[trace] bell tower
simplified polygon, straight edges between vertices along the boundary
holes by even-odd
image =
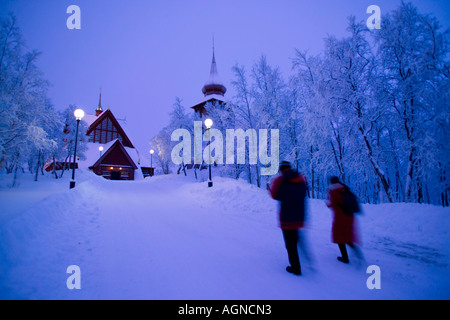
[[[216,61],[215,54],[214,41],[214,37],[213,39],[212,58],[209,77],[202,88],[202,92],[204,96],[202,100],[191,108],[201,117],[208,115],[205,106],[208,103],[213,103],[218,104],[222,106],[224,105],[224,96],[227,90],[220,78],[218,74]]]

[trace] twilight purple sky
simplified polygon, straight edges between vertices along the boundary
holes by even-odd
[[[358,21],[367,19],[366,8],[373,3],[381,8],[382,15],[399,6],[400,0],[319,0],[313,1],[291,0],[224,0],[220,1],[202,0],[128,0],[0,0],[0,16],[4,18],[9,11],[15,14],[28,49],[36,49],[42,52],[38,65],[52,85],[49,95],[56,108],[60,111],[70,104],[74,104],[93,114],[98,103],[99,88],[102,87],[102,103],[104,110],[109,106],[116,118],[127,118],[126,132],[141,154],[148,154],[148,142],[168,121],[168,114],[177,95],[188,108],[202,99],[201,87],[208,78],[212,54],[212,37],[214,33],[216,58],[219,74],[228,91],[224,98],[231,98],[234,94],[231,85],[232,77],[231,68],[236,62],[248,69],[264,53],[271,65],[280,67],[284,77],[288,77],[295,48],[316,53],[323,48],[323,38],[329,33],[339,37],[344,35],[348,15],[355,15]],[[423,13],[430,13],[437,17],[443,27],[448,29],[450,20],[450,6],[448,0],[412,0],[413,4]],[[67,7],[74,4],[81,8],[81,30],[70,30],[66,27]]]

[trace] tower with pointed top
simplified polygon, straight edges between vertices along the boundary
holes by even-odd
[[[224,105],[224,96],[227,90],[220,78],[218,74],[216,61],[215,57],[214,40],[213,41],[213,51],[211,64],[209,77],[202,88],[202,92],[204,97],[200,103],[198,103],[192,107],[195,111],[201,117],[207,114],[207,110],[205,109],[205,105],[209,102],[215,104]]]
[[[218,76],[217,66],[215,58],[214,46],[213,48],[213,53],[209,77],[202,89],[202,91],[205,97],[209,95],[217,94],[218,95],[224,96],[227,90],[220,79],[219,74]]]

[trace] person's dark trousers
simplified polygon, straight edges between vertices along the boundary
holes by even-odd
[[[298,252],[298,230],[288,230],[282,229],[285,244],[287,251],[291,269],[294,273],[301,273],[301,269],[299,257]]]

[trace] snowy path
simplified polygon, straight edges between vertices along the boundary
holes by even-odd
[[[55,299],[381,299],[450,298],[448,235],[449,210],[428,206],[428,211],[437,211],[436,223],[422,224],[419,235],[415,236],[408,231],[418,229],[415,221],[404,222],[405,217],[394,214],[409,205],[366,206],[365,216],[360,219],[367,265],[342,265],[336,259],[338,252],[336,246],[329,241],[331,224],[329,211],[320,200],[310,201],[310,227],[305,234],[315,259],[314,265],[302,259],[304,275],[297,278],[284,271],[287,261],[281,234],[276,221],[276,203],[263,191],[247,184],[227,179],[217,179],[212,189],[206,188],[205,183],[194,183],[181,176],[155,177],[152,181],[113,182],[86,175],[74,190],[57,192],[41,201],[22,211],[17,219],[6,219],[0,226],[2,258],[0,262],[0,298]],[[379,265],[382,273],[382,289],[370,291],[366,286],[366,267],[369,263]],[[77,264],[81,270],[81,290],[69,290],[66,286],[66,267]],[[0,200],[12,208],[7,191],[0,190]],[[387,207],[392,218],[382,212]]]

